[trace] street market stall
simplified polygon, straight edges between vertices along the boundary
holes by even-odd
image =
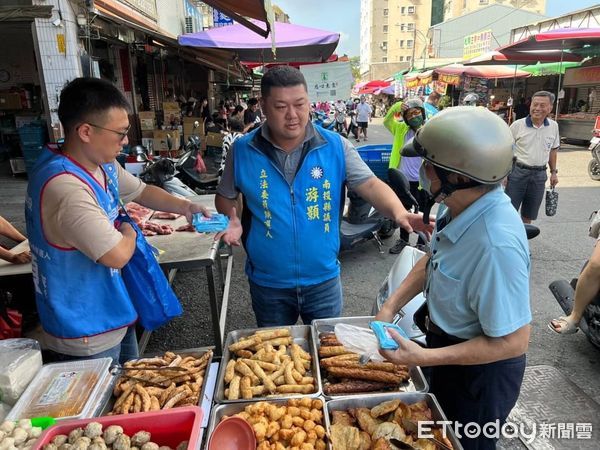
[[[130,361],[121,366],[111,365],[110,358],[49,364],[41,367],[41,358],[34,342],[20,343],[19,350],[39,359],[25,368],[31,379],[1,427],[0,442],[7,437],[18,448],[55,450],[63,443],[77,444],[104,443],[106,448],[121,449],[134,446],[144,450],[158,449],[160,445],[180,449],[219,449],[234,442],[250,444],[248,448],[265,449],[278,442],[285,446],[323,450],[338,446],[343,432],[355,433],[371,445],[389,435],[383,430],[394,429],[393,437],[409,443],[421,442],[419,448],[462,448],[452,431],[445,436],[434,435],[441,444],[417,438],[416,428],[420,420],[447,420],[434,395],[427,393],[428,386],[419,367],[410,368],[379,360],[359,362],[361,355],[340,342],[345,326],[357,333],[372,333],[368,326],[374,317],[347,317],[316,321],[311,325],[277,327],[233,331],[228,334],[224,357],[214,357],[211,349],[175,350]],[[223,424],[231,417],[242,420],[238,433],[223,432]],[[43,432],[37,420],[30,421],[32,415],[50,417]],[[23,372],[25,358],[21,356],[11,373]],[[246,421],[250,423],[246,437],[239,440]],[[6,354],[0,346],[0,358]],[[375,421],[365,422],[367,416]]]

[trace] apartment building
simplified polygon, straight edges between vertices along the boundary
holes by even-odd
[[[447,20],[461,16],[492,4],[498,4],[522,10],[544,15],[546,10],[546,0],[444,0],[444,20]]]
[[[399,66],[410,67],[413,61],[427,55],[429,48],[429,40],[428,33],[432,20],[432,4],[437,0],[361,0],[361,45],[360,62],[361,74],[369,72],[375,63],[378,67],[378,72],[382,71],[381,64],[389,64],[390,74]]]

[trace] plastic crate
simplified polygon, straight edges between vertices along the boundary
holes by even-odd
[[[357,147],[357,150],[362,159],[371,169],[377,177],[387,182],[388,176],[387,174],[392,150],[392,144],[375,144],[373,145],[366,145]]]
[[[18,128],[18,132],[20,139],[20,141],[23,146],[36,145],[42,145],[46,143],[47,137],[47,132],[45,124],[37,122],[33,122]]]
[[[54,437],[60,434],[68,435],[70,431],[80,427],[84,428],[89,422],[99,422],[104,429],[111,425],[120,425],[123,429],[125,434],[132,436],[139,431],[143,430],[151,433],[152,441],[160,445],[175,448],[183,441],[189,441],[187,449],[200,449],[200,436],[203,411],[198,407],[181,407],[177,408],[159,411],[138,413],[125,415],[118,415],[76,420],[64,421],[45,430],[31,450],[42,450],[44,446],[51,442]]]

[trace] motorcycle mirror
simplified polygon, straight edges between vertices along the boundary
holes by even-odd
[[[193,127],[194,129],[199,127],[200,125],[198,121],[195,121],[193,125]]]

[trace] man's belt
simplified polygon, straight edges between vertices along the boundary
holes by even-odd
[[[453,343],[459,343],[464,342],[467,340],[448,334],[442,329],[438,326],[427,316],[425,321],[426,327],[428,332],[432,334],[445,339]]]
[[[517,161],[516,160],[515,165],[516,166],[523,169],[534,171],[544,171],[548,170],[546,165],[538,166],[531,166]]]

